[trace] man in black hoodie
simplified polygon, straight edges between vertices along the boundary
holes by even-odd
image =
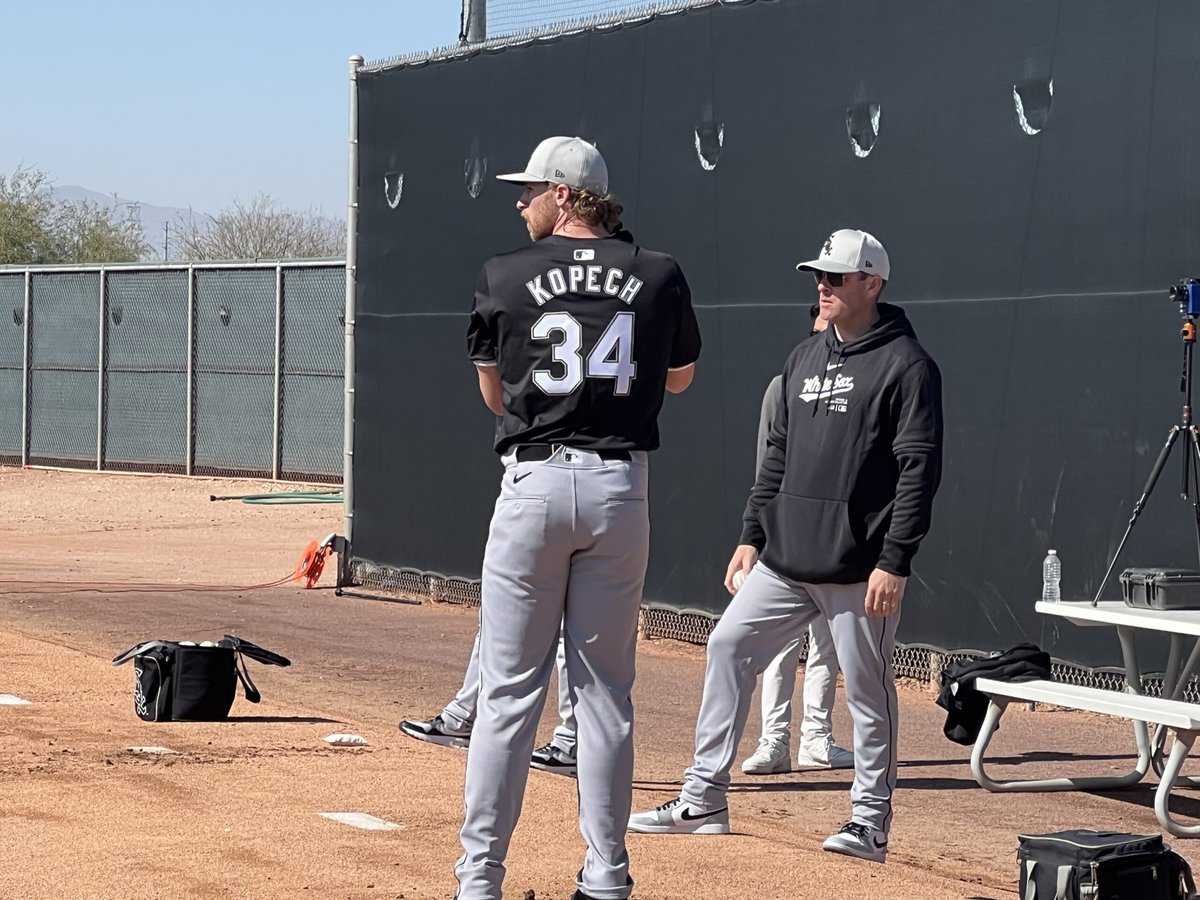
[[[828,620],[843,673],[854,730],[855,778],[851,790],[852,820],[824,842],[824,849],[878,862],[885,861],[896,777],[897,702],[891,656],[910,563],[930,525],[933,498],[940,479],[942,435],[941,378],[936,365],[920,345],[902,310],[878,301],[891,271],[886,251],[872,235],[845,228],[830,235],[817,259],[798,265],[816,277],[821,314],[832,327],[799,343],[784,365],[780,408],[771,425],[766,454],[746,507],[741,540],[727,569],[726,587],[745,580],[710,637],[704,691],[697,725],[695,759],[679,797],[654,810],[632,816],[629,830],[646,833],[729,833],[727,789],[758,673],[818,615]]]

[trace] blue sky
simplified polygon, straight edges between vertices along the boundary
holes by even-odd
[[[357,52],[369,60],[454,43],[458,36],[460,0],[359,0],[342,6],[309,0],[205,0],[201,2],[46,0],[8,5],[4,15],[4,49],[0,56],[0,83],[7,85],[0,108],[0,174],[23,164],[45,170],[56,184],[76,184],[148,203],[216,212],[234,200],[266,192],[285,205],[342,217],[346,200],[347,58]]]

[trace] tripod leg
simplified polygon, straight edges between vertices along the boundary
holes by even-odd
[[[1097,604],[1134,526],[1151,494],[1171,452],[1173,445],[1184,427],[1177,425],[1171,427],[1167,439],[1152,468],[1142,493],[1134,506],[1125,532],[1110,562],[1107,570],[1092,601],[1093,607]],[[1193,431],[1192,436],[1194,442],[1197,437]],[[1200,520],[1197,527],[1200,528]]]
[[[1196,426],[1192,426],[1188,428],[1191,443],[1191,450],[1194,455],[1192,502],[1195,518],[1198,559],[1200,559],[1200,437]]]

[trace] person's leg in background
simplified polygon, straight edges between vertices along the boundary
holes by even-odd
[[[531,759],[531,766],[535,769],[574,777],[577,773],[576,746],[577,738],[577,725],[570,690],[565,658],[565,641],[560,634],[556,662],[558,710],[559,719],[550,742],[534,750]]]
[[[406,735],[432,744],[468,748],[474,723],[479,691],[479,630],[477,628],[462,685],[457,693],[439,714],[428,720],[408,719],[401,721],[399,728]]]
[[[747,774],[772,774],[790,771],[790,738],[793,697],[801,642],[801,637],[789,642],[777,657],[767,666],[762,675],[761,697],[762,731],[756,751],[742,763],[742,771]]]
[[[832,709],[836,699],[836,686],[839,667],[832,634],[828,621],[822,616],[814,619],[809,627],[808,652],[805,667],[803,690],[804,706],[796,764],[797,769],[820,768],[845,769],[854,767],[854,756],[852,752],[835,744],[832,726]]]

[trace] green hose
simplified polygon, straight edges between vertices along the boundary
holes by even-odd
[[[268,494],[248,495],[240,498],[243,503],[253,505],[286,505],[332,503],[343,503],[344,497],[340,491],[299,491],[295,492],[281,492]]]

